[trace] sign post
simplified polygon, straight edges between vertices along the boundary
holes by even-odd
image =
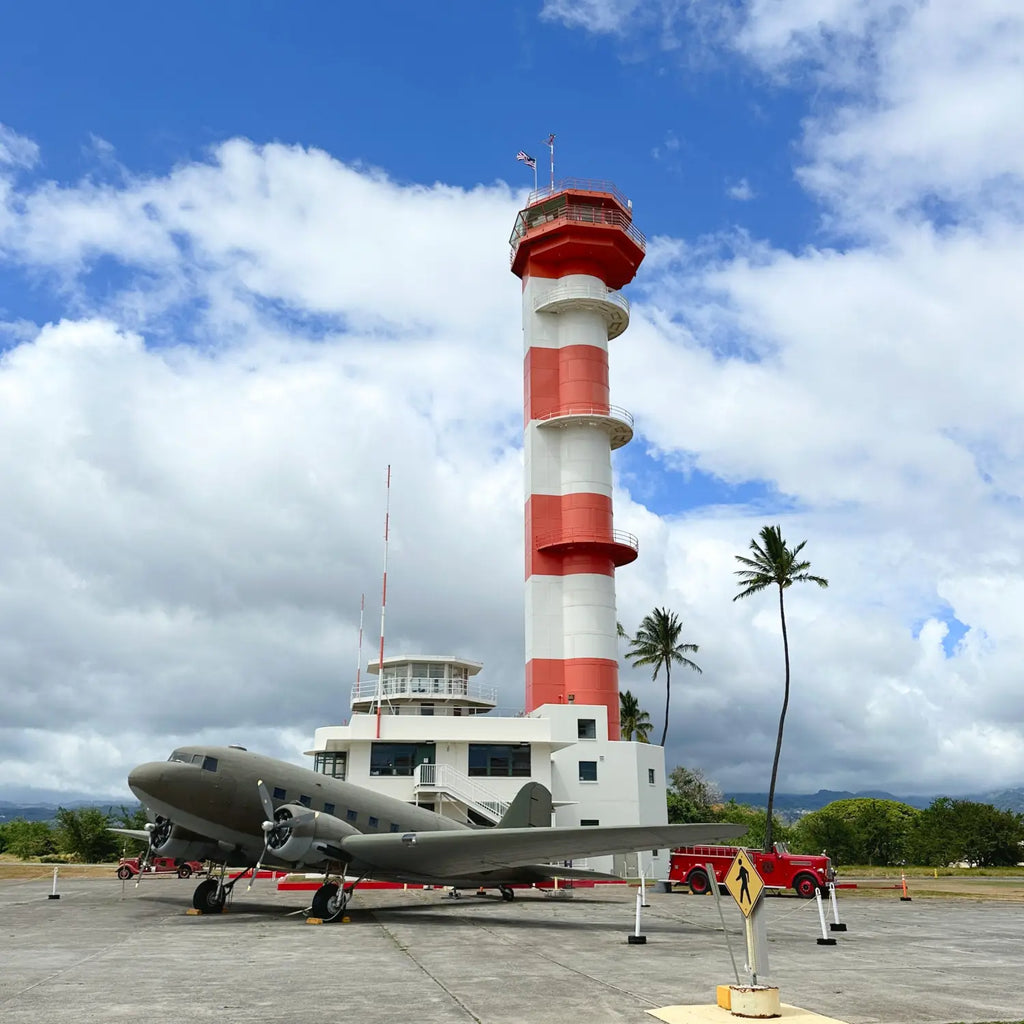
[[[724,878],[724,883],[744,916],[747,947],[747,967],[755,987],[758,983],[757,976],[766,974],[769,968],[764,928],[757,911],[765,887],[760,875],[746,851],[741,849],[737,853]]]

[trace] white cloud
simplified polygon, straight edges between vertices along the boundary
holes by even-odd
[[[39,158],[39,150],[37,144],[29,138],[18,134],[8,127],[0,123],[0,167],[31,168],[36,164]]]
[[[726,193],[729,198],[742,202],[749,201],[756,197],[756,193],[748,181],[745,177],[727,187]]]
[[[298,750],[315,726],[346,717],[359,592],[372,604],[379,584],[384,465],[395,465],[388,649],[446,649],[480,659],[508,705],[522,701],[519,293],[503,245],[519,203],[508,187],[399,186],[380,171],[345,166],[320,152],[234,140],[164,176],[5,189],[0,195],[0,248],[9,263],[50,276],[68,298],[67,319],[32,331],[20,322],[0,363],[0,474],[8,500],[0,530],[0,671],[10,683],[9,721],[25,738],[0,737],[0,765],[43,762],[44,735],[70,752],[51,762],[56,785],[84,758],[99,790],[124,779],[109,737],[129,764],[192,732],[276,751]],[[832,585],[787,593],[795,681],[780,783],[784,789],[891,787],[968,791],[1024,779],[1024,703],[1018,683],[1024,636],[1017,617],[1024,545],[1024,375],[1019,344],[1024,314],[1014,275],[1022,247],[1020,161],[1008,100],[1018,76],[1010,52],[1020,19],[1003,4],[905,6],[834,1],[827,5],[748,4],[730,45],[760,69],[816,86],[833,74],[804,129],[800,176],[830,218],[818,244],[793,254],[743,235],[704,240],[654,239],[634,297],[632,328],[612,349],[613,400],[633,410],[652,467],[619,481],[616,524],[641,537],[641,560],[619,574],[619,616],[629,629],[656,604],[680,612],[705,674],[676,679],[669,761],[701,765],[727,788],[754,788],[770,762],[782,683],[781,643],[771,597],[734,603],[733,558],[764,523],[778,521]],[[768,496],[661,516],[642,504],[645,487],[706,478]],[[547,13],[596,31],[626,32],[629,5],[557,3]],[[623,673],[659,725],[663,689],[643,672]],[[112,283],[103,293],[91,284],[100,263]],[[954,646],[947,633],[954,616],[967,630]]]

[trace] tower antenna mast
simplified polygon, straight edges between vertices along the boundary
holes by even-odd
[[[550,185],[552,192],[554,189],[555,180],[554,165],[554,141],[556,137],[555,133],[551,133],[545,141],[544,143],[549,148],[550,158]]]

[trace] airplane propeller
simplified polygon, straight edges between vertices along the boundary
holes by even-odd
[[[285,841],[293,828],[304,822],[316,818],[317,812],[310,810],[294,815],[287,811],[279,817],[280,812],[275,810],[267,787],[261,778],[256,785],[265,816],[261,828],[265,835],[265,844],[251,875],[246,891],[251,889],[271,846],[279,846]]]
[[[139,887],[143,875],[148,870],[155,846],[162,844],[169,836],[172,826],[171,821],[158,815],[154,823],[147,823],[145,827],[149,834],[149,842],[145,852],[140,860],[138,873],[135,880],[135,888]]]

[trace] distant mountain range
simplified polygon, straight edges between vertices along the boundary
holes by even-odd
[[[786,819],[794,820],[805,814],[822,808],[835,801],[854,798],[869,798],[899,801],[920,809],[927,808],[938,797],[950,794],[918,795],[897,795],[881,790],[871,790],[857,792],[821,790],[813,794],[797,794],[775,793],[775,812]],[[997,809],[1024,813],[1024,787],[977,794],[957,794],[956,798],[994,805]],[[764,808],[767,804],[767,793],[743,792],[724,793],[725,800],[734,799],[737,803]]]
[[[820,790],[813,794],[775,793],[775,813],[787,821],[795,821],[804,814],[820,809],[835,801],[854,798],[869,798],[899,801],[920,809],[927,808],[937,797],[946,794],[924,795],[896,795],[880,789],[856,792]],[[39,802],[24,803],[0,800],[0,822],[18,818],[37,821],[49,821],[55,817],[58,807],[74,808],[90,806],[119,810],[122,805],[132,808],[138,805],[133,798],[112,797],[108,798],[92,797],[80,793],[52,802]],[[1024,787],[977,794],[960,794],[957,798],[990,804],[1002,810],[1024,813]],[[726,800],[732,799],[741,804],[764,808],[767,803],[767,792],[730,792],[723,795]]]

